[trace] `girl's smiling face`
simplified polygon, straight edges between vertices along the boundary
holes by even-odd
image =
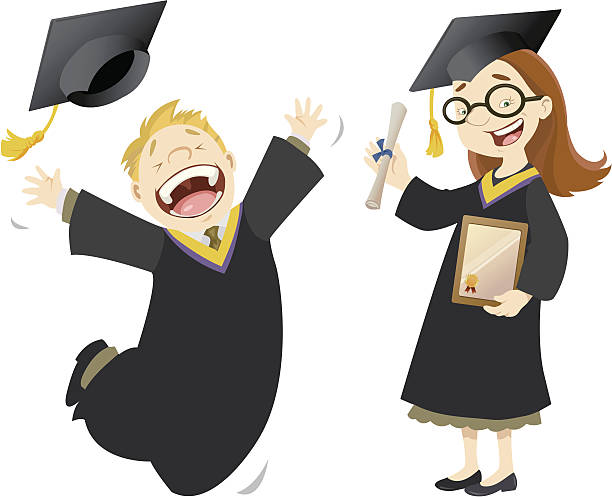
[[[523,151],[535,133],[541,119],[545,119],[551,114],[553,105],[551,97],[538,95],[538,100],[527,101],[518,114],[510,117],[497,116],[493,114],[483,105],[471,109],[465,122],[457,126],[460,139],[469,150],[485,156],[502,158],[515,154],[518,150]],[[497,59],[479,72],[472,81],[453,81],[453,96],[467,100],[470,104],[483,103],[490,89],[500,84],[516,86],[527,98],[536,96],[518,72],[509,63]],[[508,87],[501,87],[490,95],[489,102],[493,110],[499,114],[510,114],[521,107],[521,94]],[[450,104],[448,111],[457,120],[464,119],[466,110],[463,104],[456,102]]]

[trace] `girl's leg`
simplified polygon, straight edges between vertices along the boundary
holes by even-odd
[[[510,429],[500,431],[497,435],[499,454],[499,467],[497,471],[487,479],[482,481],[481,485],[486,486],[494,485],[503,480],[514,472],[512,456],[511,433]]]
[[[462,429],[462,433],[464,445],[465,459],[465,465],[463,469],[450,477],[451,480],[459,481],[468,478],[478,471],[477,450],[477,431],[467,427]]]

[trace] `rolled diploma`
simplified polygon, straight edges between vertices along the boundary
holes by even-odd
[[[380,209],[382,194],[384,188],[385,180],[391,158],[387,155],[383,155],[380,160],[379,168],[375,180],[365,204],[370,209]],[[390,120],[388,132],[383,148],[393,150],[407,110],[405,106],[400,102],[396,102],[392,104]]]

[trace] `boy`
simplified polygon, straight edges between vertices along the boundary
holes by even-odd
[[[84,419],[91,436],[106,450],[129,459],[150,461],[170,490],[183,496],[206,492],[225,480],[245,458],[263,431],[274,402],[280,370],[282,341],[282,322],[279,284],[270,244],[270,236],[323,176],[316,164],[308,156],[310,138],[327,120],[319,120],[321,105],[311,115],[309,98],[304,110],[296,99],[296,117],[287,115],[293,134],[286,140],[274,137],[243,202],[233,208],[235,158],[199,111],[175,112],[177,100],[161,107],[141,126],[140,135],[127,149],[122,161],[131,179],[131,194],[164,228],[145,221],[111,205],[85,191],[63,190],[58,169],[52,179],[37,167],[40,177],[25,178],[37,186],[23,191],[36,196],[28,204],[41,203],[56,209],[70,225],[70,253],[106,258],[152,272],[154,289],[139,345],[120,354],[100,339],[81,350],[67,392],[66,405],[77,405],[72,419]]]

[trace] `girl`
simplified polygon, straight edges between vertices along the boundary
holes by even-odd
[[[454,190],[439,190],[409,175],[404,154],[396,144],[386,182],[404,191],[395,215],[421,230],[435,230],[456,224],[431,300],[404,387],[402,399],[413,404],[409,417],[418,421],[457,427],[462,430],[465,452],[465,467],[457,473],[436,483],[440,490],[464,489],[473,496],[516,489],[517,481],[512,468],[511,432],[524,426],[540,424],[540,410],[550,404],[540,354],[539,327],[540,301],[553,299],[560,286],[565,270],[568,244],[566,234],[550,195],[571,196],[572,192],[593,189],[608,172],[605,155],[599,162],[589,162],[575,151],[568,132],[566,109],[560,85],[549,66],[535,52],[541,45],[527,39],[535,21],[547,33],[558,14],[529,19],[520,14],[454,20],[413,86],[453,84],[453,96],[444,106],[445,119],[456,125],[461,140],[468,150],[468,160],[476,182]],[[479,307],[451,303],[451,297],[463,215],[471,215],[527,223],[529,227],[526,252],[517,288],[495,298],[500,305]],[[498,472],[482,481],[476,458],[477,432],[485,428],[497,433],[500,461]],[[378,150],[371,142],[365,161],[376,172],[378,164],[370,157]],[[441,64],[446,71],[443,77],[431,70],[431,64]],[[466,38],[460,47],[456,40]]]

